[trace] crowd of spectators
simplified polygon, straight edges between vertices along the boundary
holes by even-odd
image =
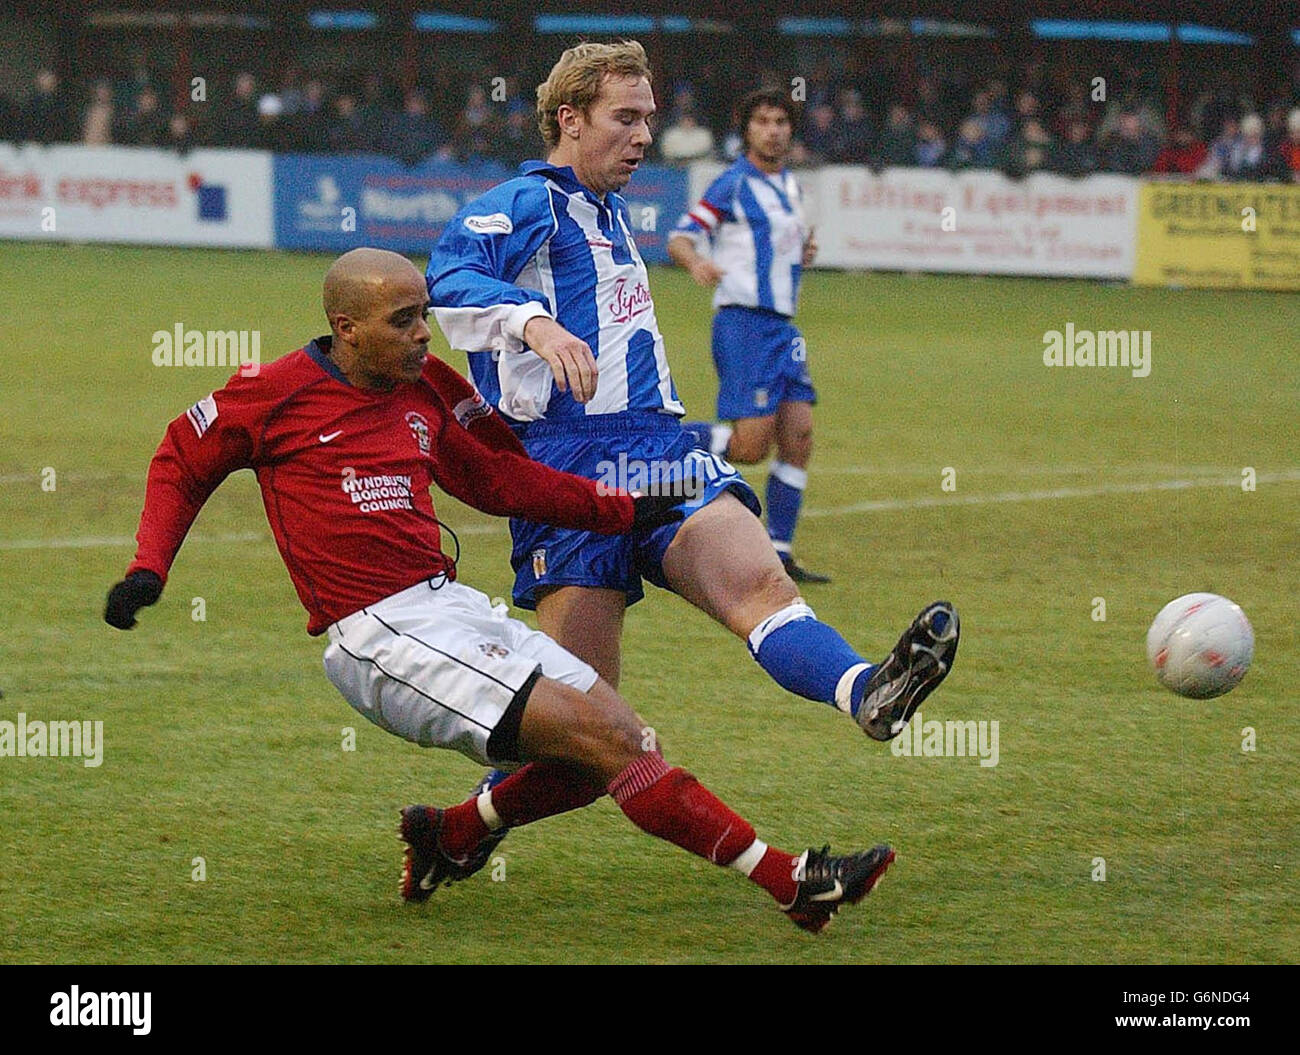
[[[828,163],[958,169],[997,169],[1018,177],[1040,171],[1080,176],[1095,172],[1173,174],[1200,179],[1300,181],[1300,68],[1264,101],[1222,88],[1197,92],[1172,128],[1166,125],[1168,102],[1159,80],[1140,68],[1121,68],[1098,80],[1047,75],[1043,61],[1031,61],[1009,74],[985,78],[921,73],[901,92],[884,77],[838,78],[820,69],[807,79],[760,71],[771,82],[790,86],[802,104],[792,161],[797,165]],[[200,146],[241,147],[287,152],[383,153],[411,165],[428,158],[469,162],[491,160],[510,166],[541,153],[531,94],[521,90],[519,77],[480,76],[461,79],[459,92],[435,84],[400,91],[392,78],[373,72],[355,81],[321,79],[292,66],[270,84],[243,70],[176,105],[172,87],[141,63],[123,77],[67,86],[54,71],[42,69],[26,97],[0,101],[0,140],[131,144],[185,150]],[[657,85],[656,157],[670,164],[735,157],[742,150],[738,130],[731,126],[729,93],[704,79],[670,76]],[[736,95],[750,85],[730,84]]]

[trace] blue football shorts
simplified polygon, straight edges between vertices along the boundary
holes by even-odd
[[[798,330],[787,317],[763,310],[737,306],[723,306],[714,315],[712,334],[712,352],[719,379],[717,417],[724,421],[774,415],[782,402],[816,402],[816,395],[807,367],[806,344]]]
[[[727,461],[698,449],[675,417],[654,412],[630,412],[567,420],[530,422],[517,429],[531,457],[555,468],[593,479],[610,487],[652,493],[682,494],[685,519],[728,490],[759,517],[762,508],[752,488]],[[572,585],[623,590],[629,607],[644,597],[643,579],[668,590],[662,569],[662,558],[684,520],[649,531],[613,536],[511,519],[513,547],[511,560],[516,576],[512,599],[521,608],[535,610],[539,589]]]

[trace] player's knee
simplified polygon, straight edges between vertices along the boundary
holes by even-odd
[[[587,694],[575,691],[574,713],[581,716],[570,728],[569,746],[575,755],[572,759],[598,772],[605,778],[611,778],[629,765],[646,750],[645,741],[655,739],[655,733],[616,692],[599,682]]]
[[[778,457],[784,462],[798,468],[806,468],[811,459],[813,445],[812,428],[808,427],[783,437],[778,449]]]
[[[761,574],[755,577],[750,592],[750,603],[759,603],[765,607],[772,606],[783,607],[799,599],[799,590],[780,562],[776,562],[765,565]]]
[[[771,444],[771,437],[760,433],[743,432],[737,429],[729,442],[726,454],[729,461],[741,464],[755,464],[762,461],[767,457]]]

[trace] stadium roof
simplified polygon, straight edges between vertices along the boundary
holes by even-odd
[[[531,19],[534,14],[651,14],[723,19],[752,25],[792,17],[836,17],[854,19],[953,19],[1006,27],[1025,26],[1035,18],[1119,20],[1141,22],[1193,23],[1263,35],[1300,27],[1300,10],[1294,0],[1264,0],[1255,3],[1238,0],[1031,0],[1022,4],[1003,0],[748,0],[743,5],[731,0],[538,0],[523,2],[468,0],[88,0],[9,0],[8,11],[53,16],[71,24],[98,13],[149,12],[256,14],[281,20],[317,10],[362,11],[392,16],[424,10],[471,17],[513,20]]]

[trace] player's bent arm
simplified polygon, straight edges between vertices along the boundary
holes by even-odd
[[[515,285],[515,278],[557,228],[548,193],[543,184],[515,180],[497,188],[464,207],[446,227],[432,251],[426,271],[426,283],[436,320],[452,348],[470,351],[493,350],[508,353],[524,350],[523,329],[532,318],[553,313],[542,292]]]
[[[674,231],[669,237],[667,244],[667,250],[671,260],[680,267],[689,271],[695,263],[702,259],[696,247],[694,238],[688,234]]]
[[[724,272],[709,257],[700,251],[699,234],[686,231],[677,230],[670,235],[667,246],[668,253],[673,262],[687,271],[698,284],[707,286],[717,284]]]
[[[559,391],[570,391],[577,402],[584,403],[594,397],[598,382],[598,369],[594,356],[586,342],[575,336],[552,318],[539,316],[529,320],[525,327],[525,339],[530,348],[550,366]]]
[[[513,431],[485,399],[475,385],[449,365],[433,355],[426,360],[425,378],[452,411],[458,422],[487,447],[497,450],[507,450],[527,457],[525,448]]]
[[[610,534],[653,528],[682,518],[680,496],[633,496],[624,492],[605,488],[598,482],[554,469],[513,452],[489,449],[466,432],[444,424],[439,436],[433,479],[450,495],[489,515],[512,516],[561,527]]]
[[[137,550],[123,580],[113,587],[107,599],[104,619],[118,629],[131,629],[137,609],[157,602],[177,552],[204,503],[230,472],[250,464],[250,445],[247,429],[240,423],[240,408],[222,391],[195,406],[208,411],[202,422],[196,421],[194,408],[172,421],[151,461],[147,479],[145,501],[137,534]],[[219,404],[225,412],[225,421],[220,421]]]

